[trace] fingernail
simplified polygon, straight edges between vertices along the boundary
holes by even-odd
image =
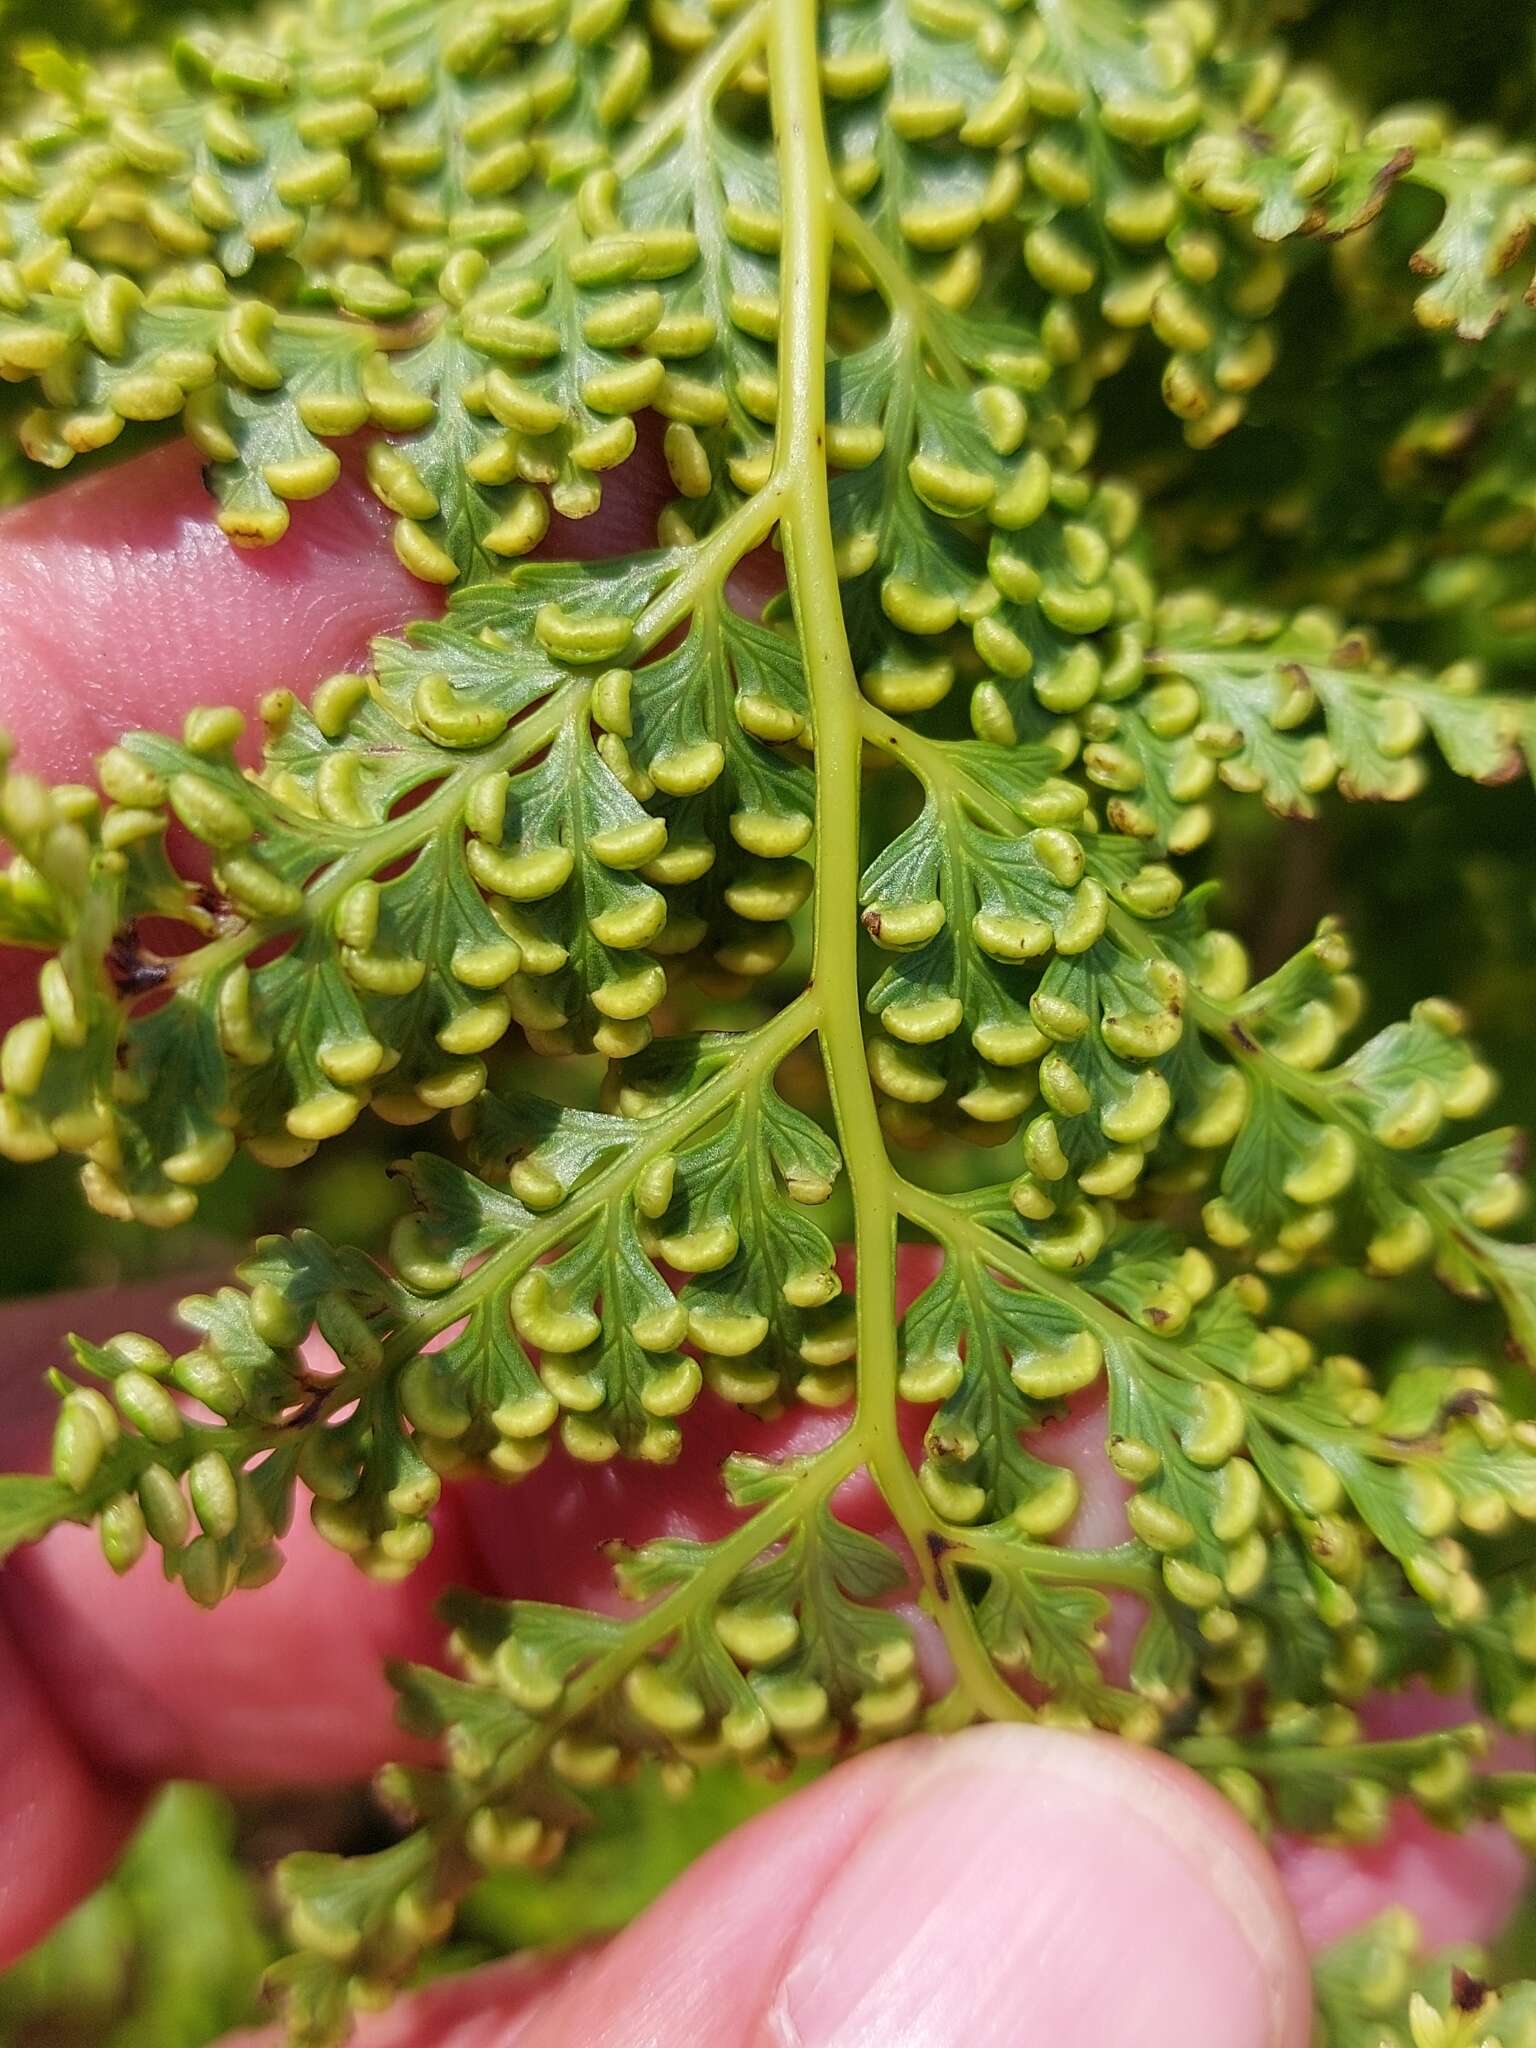
[[[900,1788],[812,1907],[783,1968],[764,2036],[776,2048],[1066,2048],[1304,2048],[1309,2030],[1305,1959],[1275,1873],[1259,1844],[1218,1797],[1180,1767],[1116,1741],[1049,1730],[992,1727],[946,1741]]]

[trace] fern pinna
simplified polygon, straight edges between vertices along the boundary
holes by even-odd
[[[1523,773],[1536,712],[1501,681],[1529,629],[1516,560],[1489,532],[1519,493],[1518,447],[1494,446],[1444,522],[1384,499],[1381,645],[1328,608],[1339,579],[1293,529],[1275,603],[1252,548],[1196,589],[1176,521],[1151,526],[1094,423],[1100,387],[1147,380],[1203,452],[1240,422],[1277,355],[1269,320],[1318,248],[1378,222],[1336,287],[1410,332],[1416,310],[1455,403],[1528,388],[1535,319],[1520,304],[1536,162],[1417,110],[1373,120],[1211,0],[329,0],[92,69],[45,51],[0,148],[0,368],[28,457],[98,460],[130,425],[192,436],[238,545],[273,542],[358,433],[401,559],[448,608],[374,648],[372,668],[265,704],[253,769],[224,709],[191,713],[180,736],[129,734],[99,762],[98,789],[6,777],[0,936],[47,953],[28,1018],[0,1048],[0,1150],[81,1154],[87,1199],[109,1215],[174,1225],[239,1147],[293,1165],[368,1115],[427,1130],[387,1265],[310,1234],[261,1239],[233,1285],[184,1303],[180,1355],[127,1334],[61,1371],[53,1476],[0,1481],[0,1552],[66,1519],[94,1521],[115,1569],[151,1545],[203,1603],[264,1582],[299,1499],[328,1540],[387,1578],[429,1546],[443,1482],[549,1459],[669,1463],[701,1403],[742,1410],[726,1535],[658,1539],[616,1556],[617,1599],[598,1612],[457,1596],[456,1674],[396,1674],[408,1723],[444,1738],[442,1772],[385,1774],[398,1842],[355,1861],[299,1856],[283,1873],[298,1953],[280,1968],[295,2040],[339,2039],[351,2010],[407,1977],[476,1871],[558,1853],[586,1791],[649,1760],[767,1770],[918,1728],[1033,1715],[1162,1743],[1263,1825],[1367,1841],[1397,1799],[1536,1839],[1536,1776],[1484,1769],[1485,1725],[1373,1742],[1354,1711],[1369,1687],[1469,1682],[1491,1720],[1534,1729],[1536,1250],[1508,1232],[1524,1201],[1461,1015],[1434,996],[1365,1037],[1350,944],[1335,922],[1256,980],[1216,915],[1211,849],[1244,794],[1308,818],[1337,797],[1402,800],[1449,772],[1498,782]],[[1285,1319],[1296,1282],[1340,1260],[1391,1281],[1427,1262],[1459,1293],[1490,1299],[1514,1361],[1429,1357],[1390,1371]],[[1395,1922],[1343,1949],[1319,1974],[1319,2026],[1334,2047],[1536,2039],[1536,2004],[1415,1974]],[[643,433],[658,438],[673,490],[654,547],[562,562],[545,540],[596,509]],[[1104,1401],[1129,1531],[1114,1548],[1075,1547],[1078,1486],[1048,1427],[1071,1401]],[[1385,586],[1439,619],[1443,661],[1395,658]],[[1389,260],[1400,193],[1431,194],[1411,299]],[[820,1449],[755,1454],[752,1420],[806,1402]],[[873,1478],[895,1529],[885,1542],[840,1517],[837,1489]],[[770,542],[784,586],[762,607],[736,574]],[[1111,1600],[1135,1609],[1133,1651],[1103,1656]],[[931,1277],[899,1319],[899,1239]]]

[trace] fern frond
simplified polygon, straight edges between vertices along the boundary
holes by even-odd
[[[1536,163],[1525,149],[1505,146],[1485,132],[1455,134],[1434,109],[1403,107],[1365,123],[1326,77],[1301,72],[1251,124],[1198,136],[1185,153],[1179,181],[1216,214],[1250,219],[1259,238],[1276,242],[1301,233],[1335,239],[1359,231],[1378,217],[1400,182],[1432,193],[1442,209],[1436,229],[1409,258],[1412,272],[1427,282],[1414,300],[1417,317],[1426,327],[1477,342],[1493,330],[1512,302],[1536,204]]]
[[[1365,636],[1345,632],[1327,612],[1307,613],[1287,622],[1220,609],[1199,593],[1164,604],[1147,668],[1188,685],[1154,694],[1124,714],[1134,756],[1146,766],[1151,814],[1166,818],[1188,782],[1198,779],[1200,756],[1229,788],[1261,794],[1271,807],[1291,816],[1313,816],[1315,796],[1332,785],[1351,798],[1396,801],[1416,794],[1425,777],[1420,752],[1431,741],[1452,772],[1488,784],[1530,773],[1536,754],[1536,719],[1528,697],[1483,691],[1477,666],[1463,660],[1434,677],[1386,661]]]
[[[1536,1992],[1527,1984],[1499,1992],[1486,1979],[1488,1959],[1475,1949],[1457,1950],[1426,1963],[1419,1954],[1419,1932],[1407,1909],[1388,1914],[1322,1953],[1313,1968],[1322,2048],[1374,2048],[1387,2039],[1409,2040],[1418,2048],[1462,2048],[1466,2043],[1489,2044],[1489,2048],[1519,2048],[1536,2037]]]
[[[692,219],[701,120],[761,33],[749,14],[683,88],[635,123],[653,68],[649,42],[613,8],[474,3],[423,9],[380,0],[343,24],[293,16],[271,45],[208,33],[183,37],[168,62],[60,75],[28,133],[9,142],[0,282],[0,367],[8,378],[38,377],[45,402],[21,430],[30,453],[55,466],[112,443],[127,422],[185,418],[213,466],[226,531],[248,546],[272,542],[287,527],[286,503],[327,489],[339,467],[328,441],[372,423],[408,439],[376,453],[370,476],[399,519],[402,559],[426,579],[445,583],[535,546],[548,519],[540,484],[574,517],[596,507],[599,477],[634,448],[633,414],[658,394],[662,356],[634,356],[665,310],[654,285],[690,268],[697,245]],[[615,214],[616,180],[671,151],[668,173],[643,184],[638,224]]]
[[[87,1196],[110,1215],[174,1226],[236,1152],[294,1165],[369,1111],[428,1137],[398,1169],[411,1202],[381,1259],[305,1230],[259,1240],[231,1286],[184,1302],[179,1354],[134,1334],[72,1349],[48,1477],[0,1479],[0,1556],[64,1519],[92,1523],[118,1571],[149,1549],[205,1604],[270,1577],[301,1501],[324,1538],[387,1580],[421,1562],[443,1483],[476,1473],[512,1483],[548,1460],[676,1459],[700,1401],[766,1420],[798,1402],[827,1413],[814,1448],[727,1460],[725,1534],[658,1536],[615,1558],[619,1603],[600,1611],[451,1595],[455,1672],[398,1671],[404,1718],[445,1746],[443,1771],[388,1770],[380,1790],[409,1833],[372,1858],[295,1857],[282,1880],[301,1954],[280,1968],[296,2040],[328,2044],[412,1971],[478,1870],[549,1859],[613,1776],[733,1758],[764,1773],[906,1731],[1036,1715],[1163,1744],[1253,1820],[1368,1842],[1403,1798],[1450,1827],[1493,1816],[1532,1840],[1530,1777],[1483,1771],[1479,1729],[1372,1744],[1354,1710],[1370,1687],[1457,1676],[1504,1727],[1536,1726],[1528,1525],[1536,1520],[1536,1435],[1506,1365],[1435,1352],[1363,1357],[1294,1282],[1326,1259],[1357,1261],[1387,1289],[1417,1264],[1500,1309],[1515,1352],[1536,1357],[1536,1249],[1507,1235],[1524,1201],[1512,1132],[1477,1128],[1495,1085],[1454,1006],[1433,999],[1360,1041],[1361,992],[1337,923],[1259,981],[1187,863],[1219,845],[1222,788],[1310,818],[1321,796],[1411,797],[1431,742],[1455,774],[1493,783],[1531,766],[1536,723],[1518,691],[1389,655],[1300,596],[1284,613],[1163,592],[1135,493],[1097,466],[1091,405],[1144,325],[1168,354],[1163,389],[1197,449],[1234,426],[1271,353],[1266,322],[1285,270],[1250,234],[1290,236],[1299,195],[1338,230],[1410,175],[1455,190],[1431,317],[1485,325],[1506,268],[1488,193],[1525,190],[1506,162],[1345,126],[1214,8],[760,0],[727,16],[663,0],[642,28],[608,0],[340,0],[249,42],[198,32],[163,62],[43,67],[43,104],[1,151],[0,366],[43,391],[22,438],[45,463],[104,448],[128,421],[181,420],[210,459],[227,529],[261,543],[336,473],[335,439],[371,424],[366,465],[409,569],[455,589],[444,615],[376,642],[368,671],[266,699],[257,759],[232,709],[120,741],[87,786],[51,789],[6,765],[0,938],[43,951],[37,1007],[0,1045],[0,1151],[17,1160],[81,1153]],[[589,513],[654,411],[674,492],[650,549],[615,560],[533,560],[551,515]],[[1405,2022],[1407,1934],[1391,1928],[1324,1966],[1318,1997],[1335,2048]],[[1104,1402],[1106,1453],[1131,1494],[1122,1542],[1074,1549],[1078,1484],[1054,1429],[1074,1400]],[[788,587],[756,618],[731,593],[737,565],[773,541]],[[1382,498],[1410,578],[1462,574]],[[1463,508],[1506,529],[1520,478],[1497,459]],[[1435,2048],[1456,2040],[1444,1985],[1429,1978],[1409,2023]],[[929,1248],[928,1284],[897,1317],[897,1234]],[[882,1535],[845,1520],[837,1489],[863,1474],[886,1504]],[[1140,1615],[1128,1660],[1106,1654],[1106,1616],[1128,1594]],[[1524,1991],[1477,2018],[1523,2040]],[[172,820],[208,870],[192,881],[167,851]]]
[[[181,741],[132,735],[103,761],[104,811],[81,799],[72,820],[29,778],[12,776],[0,797],[16,851],[35,858],[10,884],[6,936],[33,944],[61,922],[76,935],[42,981],[44,1014],[14,1036],[4,1079],[4,1145],[12,1157],[42,1157],[59,1145],[91,1153],[86,1185],[98,1207],[165,1223],[183,1218],[242,1137],[273,1163],[290,1163],[348,1127],[365,1101],[402,1124],[472,1101],[485,1082],[485,1055],[516,1022],[548,1051],[590,1047],[620,1058],[644,1045],[667,983],[663,962],[705,947],[728,973],[751,978],[783,961],[791,914],[809,890],[810,786],[792,745],[805,726],[805,693],[794,645],[705,598],[681,647],[645,669],[647,705],[636,715],[632,671],[616,663],[655,644],[686,606],[709,556],[703,544],[639,559],[578,592],[558,570],[532,569],[467,595],[446,620],[376,646],[373,674],[335,676],[305,709],[283,692],[264,705],[268,739],[262,772],[247,777],[233,756],[244,722],[233,711],[192,713]],[[171,818],[209,849],[212,886],[179,881],[163,854]],[[171,917],[203,943],[169,958],[134,935],[147,916]]]

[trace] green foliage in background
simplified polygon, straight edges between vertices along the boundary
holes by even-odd
[[[8,2048],[194,2048],[255,2017],[258,1979],[274,1947],[254,1879],[235,1859],[233,1818],[217,1794],[187,1784],[164,1791],[129,1846],[111,1879],[22,1962],[0,1978],[0,2041]]]
[[[261,1814],[248,1808],[242,1829],[228,1803],[206,1788],[177,1784],[160,1795],[108,1882],[21,1963],[0,1976],[0,2043],[5,2048],[196,2048],[259,2016],[260,1975],[276,1953],[278,1934],[261,1872],[253,1860]],[[655,1771],[594,1796],[592,1827],[553,1872],[505,1871],[482,1881],[466,1897],[438,1967],[460,1969],[528,1947],[564,1948],[614,1932],[651,1902],[696,1855],[804,1779],[769,1787],[724,1771],[707,1774],[681,1801]]]

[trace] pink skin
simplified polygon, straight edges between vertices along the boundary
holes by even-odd
[[[847,1767],[730,1837],[602,1953],[567,1963],[513,1964],[428,1991],[363,2030],[369,2048],[648,2048],[950,2048],[1012,2048],[1024,2012],[1033,2038],[1071,2048],[1134,2040],[1139,2047],[1306,2048],[1304,1949],[1406,1900],[1435,1941],[1487,1935],[1502,1922],[1521,1885],[1521,1859],[1491,1830],[1453,1841],[1407,1820],[1370,1853],[1282,1844],[1279,1873],[1231,1811],[1182,1768],[1111,1741],[1028,1728],[992,1728],[935,1744],[915,1737]],[[680,1468],[548,1466],[516,1492],[466,1487],[445,1501],[433,1558],[403,1587],[376,1587],[316,1540],[300,1517],[279,1580],[204,1617],[148,1563],[112,1580],[87,1532],[68,1527],[10,1564],[0,1582],[0,1957],[20,1952],[100,1876],[153,1783],[183,1773],[241,1786],[354,1778],[403,1748],[379,1669],[384,1656],[433,1657],[441,1645],[431,1601],[449,1581],[558,1600],[602,1597],[605,1538],[724,1527],[715,1466],[742,1423],[705,1401]],[[381,518],[352,472],[266,555],[237,555],[215,532],[191,456],[180,448],[151,455],[0,521],[0,714],[28,768],[73,777],[125,726],[174,723],[192,701],[252,703],[272,686],[300,688],[364,658],[368,636],[426,612],[434,599],[395,564]],[[37,1381],[63,1329],[162,1328],[170,1294],[158,1288],[21,1305],[7,1312],[0,1466],[41,1456],[47,1425]],[[1085,1484],[1073,1539],[1099,1546],[1121,1536],[1120,1489],[1101,1456],[1102,1420],[1089,1406],[1056,1427],[1053,1447]],[[643,454],[598,519],[550,536],[561,552],[597,553],[648,543],[664,483]],[[839,1425],[814,1413],[749,1429],[754,1449],[805,1448]],[[848,1519],[882,1529],[882,1504],[865,1481],[838,1497]],[[13,957],[0,996],[25,1009],[32,973]],[[931,1254],[904,1257],[903,1290],[922,1285]],[[753,595],[772,589],[772,561],[752,566]]]

